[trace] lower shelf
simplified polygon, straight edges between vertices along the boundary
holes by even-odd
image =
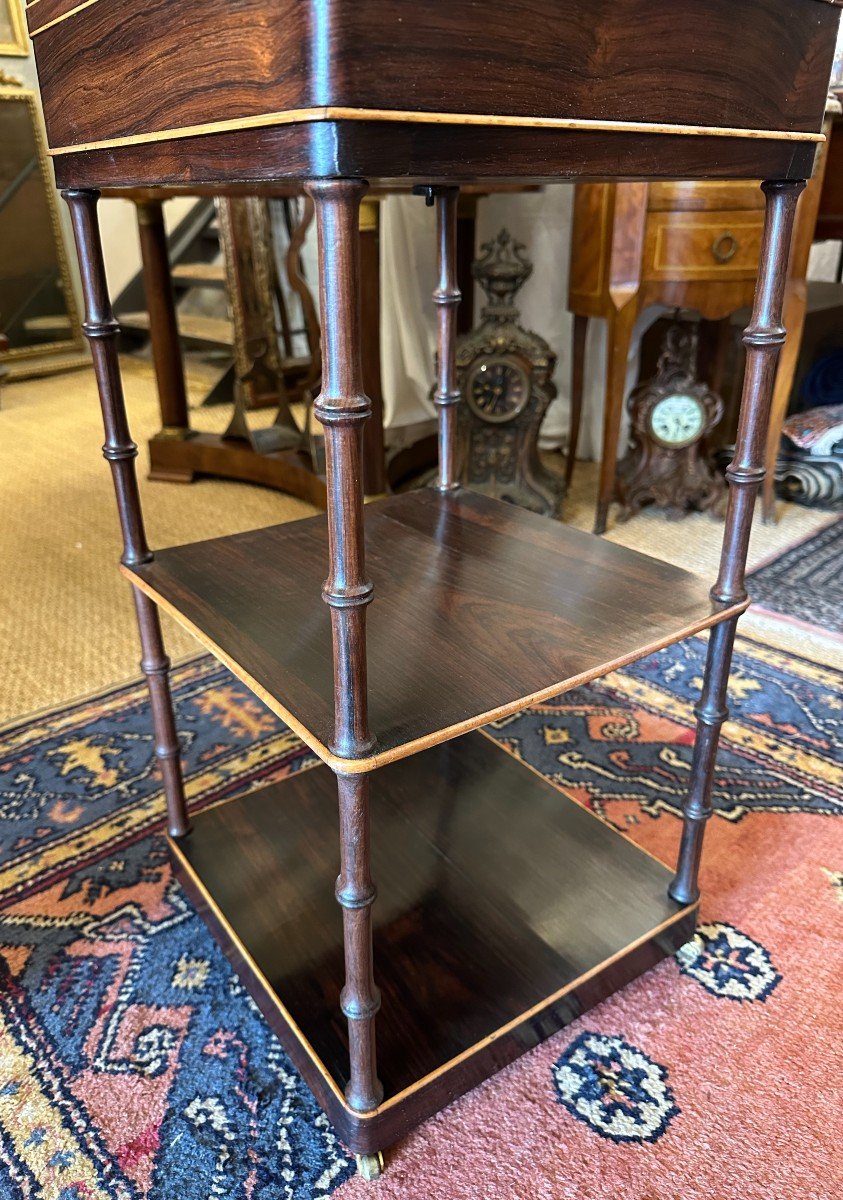
[[[347,1034],[338,999],[344,976],[341,914],[334,897],[338,852],[336,783],[324,765],[199,813],[189,836],[171,844],[178,875],[344,1141],[358,1154],[381,1149],[677,949],[693,935],[697,906],[679,907],[666,896],[671,871],[565,796],[479,731],[388,766],[372,774],[373,876],[379,892],[374,909],[375,976],[383,997],[377,1021],[378,1065],[386,1099],[374,1114],[358,1115],[346,1106]]]

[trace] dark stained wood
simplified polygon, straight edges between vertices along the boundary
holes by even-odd
[[[681,909],[666,898],[669,870],[559,792],[481,733],[474,733],[371,775],[372,804],[378,816],[372,863],[380,891],[373,909],[376,980],[385,1000],[378,1021],[379,1062],[387,1102],[372,1116],[358,1120],[337,1097],[348,1084],[348,1043],[337,1014],[343,953],[342,926],[330,896],[337,868],[334,776],[323,766],[201,813],[175,859],[180,876],[205,913],[209,904],[196,885],[197,876],[240,943],[222,930],[223,944],[345,1140],[355,1151],[375,1150],[556,1031],[687,940],[693,931],[695,909]],[[300,1032],[299,1039],[247,964],[250,956]],[[309,1042],[334,1085],[333,1089],[302,1049],[300,1037]],[[406,1089],[419,1089],[394,1104],[388,1102]],[[419,1088],[419,1082],[434,1071],[440,1074]]]
[[[514,711],[528,696],[555,691],[600,674],[726,615],[712,605],[701,581],[682,570],[494,500],[465,491],[446,497],[432,491],[391,497],[366,507],[366,556],[376,591],[368,628],[369,712],[378,755],[411,754],[414,743],[456,726],[478,724],[501,710]],[[274,698],[322,748],[331,742],[333,706],[330,623],[324,607],[315,605],[328,557],[326,518],[316,518],[159,552],[153,562],[130,570],[129,577],[162,601],[209,645],[217,646],[269,701]]]
[[[457,409],[461,396],[456,377],[456,335],[457,313],[462,295],[457,285],[457,217],[459,194],[459,188],[435,188],[438,280],[433,296],[438,321],[436,362],[437,368],[437,381],[433,396],[438,415],[438,468],[435,486],[439,492],[453,491],[459,487],[457,460]]]
[[[359,181],[335,180],[307,185],[315,206],[319,248],[319,284],[322,339],[322,388],[313,410],[324,430],[327,498],[327,545],[328,577],[321,590],[330,612],[333,650],[333,696],[334,720],[330,746],[339,757],[359,757],[371,750],[375,742],[369,728],[367,696],[366,611],[374,590],[366,577],[363,516],[362,456],[363,425],[371,415],[371,405],[364,391],[360,347],[359,205],[367,187]]]
[[[208,135],[191,141],[173,141],[67,154],[53,160],[59,187],[67,187],[80,180],[104,187],[189,186],[195,194],[242,193],[246,184],[251,194],[272,194],[281,181],[318,177],[366,178],[374,185],[493,182],[557,183],[565,179],[807,178],[812,169],[817,143],[631,132],[568,131],[528,128],[465,126],[366,121],[330,121]]]
[[[766,200],[765,224],[757,287],[751,322],[743,337],[748,352],[734,459],[725,473],[730,486],[720,567],[711,595],[721,603],[734,603],[746,598],[745,570],[755,502],[765,473],[764,460],[767,428],[775,381],[777,359],[787,334],[781,324],[788,265],[796,207],[805,183],[763,183]],[[712,813],[711,791],[721,728],[729,713],[726,704],[728,682],[737,618],[725,622],[710,637],[701,701],[696,709],[697,731],[677,872],[670,893],[678,902],[690,903],[699,897],[698,876],[705,826]]]
[[[769,182],[761,185],[767,199],[763,240],[752,320],[742,339],[746,348],[746,367],[735,454],[726,474],[730,485],[729,501],[720,570],[711,595],[727,603],[746,597],[744,575],[755,500],[764,475],[764,449],[777,361],[787,333],[781,323],[787,277],[786,273],[797,203],[806,183],[802,182]]]
[[[592,0],[509,0],[481,9],[474,0],[295,3],[289,0],[96,0],[40,34],[37,26],[60,0],[43,0],[29,12],[52,146],[233,118],[255,126],[61,154],[54,163],[62,187],[160,185],[268,195],[289,180],[305,180],[319,211],[325,384],[316,411],[326,428],[328,516],[150,556],[143,536],[90,191],[70,193],[89,310],[88,320],[127,550],[124,569],[137,587],[177,613],[277,710],[283,712],[339,774],[340,853],[330,847],[335,781],[321,766],[274,789],[209,811],[188,846],[211,888],[205,893],[173,841],[183,876],[344,1138],[360,1152],[374,1152],[674,949],[691,932],[696,905],[676,909],[664,896],[668,873],[494,748],[461,731],[603,672],[707,625],[715,625],[701,711],[705,730],[695,766],[675,895],[694,897],[698,854],[735,619],[745,604],[742,575],[773,371],[794,196],[814,161],[839,13],[825,0]],[[691,575],[470,494],[406,496],[374,504],[366,514],[365,557],[376,585],[367,654],[365,608],[373,595],[364,558],[361,431],[369,411],[360,370],[358,208],[367,184],[454,186],[477,182],[772,178],[762,273],[721,572],[711,601]],[[418,120],[456,105],[464,112],[607,120],[612,128],[571,130]],[[155,680],[166,680],[151,604],[138,598],[146,664]],[[358,105],[367,118],[323,110],[288,126],[260,124],[295,106]],[[379,1095],[372,1033],[379,986],[378,1071],[391,1098],[365,1114]],[[296,1015],[283,1011],[262,982],[262,969],[274,976]],[[670,133],[663,123],[715,126],[727,136]],[[173,742],[153,687],[159,745],[172,755]],[[338,864],[345,936],[329,890]],[[368,787],[378,819],[369,854]],[[796,136],[755,137],[751,130],[798,131]],[[314,603],[327,566],[326,608]],[[382,884],[382,900],[373,910],[373,879]],[[439,742],[412,762],[398,758]]]
[[[178,326],[170,268],[168,246],[161,199],[137,201],[136,206],[143,270],[143,282],[150,328],[150,337],[163,430],[168,436],[183,435],[189,430],[188,406]]]
[[[146,539],[135,471],[137,448],[130,437],[116,345],[119,330],[109,299],[97,215],[98,193],[90,191],[68,191],[63,195],[69,206],[79,259],[85,308],[83,330],[89,342],[100,396],[105,435],[104,456],[111,468],[124,546],[121,562],[125,568],[134,568],[153,561]],[[148,597],[133,587],[142,651],[141,665],[149,688],[155,737],[155,754],[164,783],[169,833],[174,837],[184,836],[189,826],[181,772],[180,751],[169,685],[169,661],[164,650],[158,610]]]
[[[359,206],[367,188],[361,181],[335,180],[307,185],[316,213],[319,253],[319,286],[322,338],[322,387],[313,412],[324,428],[327,497],[328,575],[321,592],[330,613],[333,672],[333,727],[331,748],[337,755],[355,758],[367,754],[375,746],[368,721],[366,611],[374,590],[366,575],[363,518],[363,426],[373,411],[364,390],[361,344]],[[384,1093],[376,1072],[375,1021],[381,998],[373,980],[371,909],[376,894],[370,872],[371,847],[368,778],[338,776],[341,869],[335,896],[343,911],[345,981],[339,1003],[348,1023],[349,1080],[345,1090],[348,1104],[357,1113],[375,1109]]]
[[[670,895],[679,902],[691,902],[699,897],[698,876],[702,853],[705,827],[712,814],[711,795],[721,728],[728,715],[727,688],[737,621],[732,619],[720,625],[712,633],[709,643],[701,698],[694,710],[697,724],[688,797],[684,807],[682,836],[676,874],[670,888]]]
[[[618,80],[623,79],[623,117],[629,121],[817,132],[832,61],[837,15],[833,7],[810,0],[707,0],[704,22],[696,0],[671,0],[669,6],[638,0],[502,0],[484,8],[481,22],[474,0],[400,0],[313,4],[274,0],[99,0],[34,38],[50,145],[58,146],[324,105],[421,111],[601,119],[618,112]],[[37,31],[47,14],[44,0],[28,12],[30,31]],[[221,48],[209,72],[208,31]],[[689,53],[689,29],[695,31],[693,53]]]
[[[217,434],[192,431],[189,438],[179,439],[157,435],[149,441],[150,479],[178,482],[191,482],[195,475],[207,475],[261,484],[297,496],[323,510],[326,506],[325,481],[313,472],[309,456],[295,450],[257,451],[247,442]]]
[[[371,877],[371,828],[369,804],[369,777],[365,775],[349,776],[338,775],[336,781],[339,797],[340,874],[336,882],[335,894],[343,914],[343,952],[345,983],[339,995],[339,1006],[348,1021],[348,1080],[344,1089],[348,1106],[356,1112],[366,1112],[375,1109],[383,1097],[383,1087],[378,1078],[374,1019],[381,1007],[381,995],[373,976],[372,909],[377,893]]]

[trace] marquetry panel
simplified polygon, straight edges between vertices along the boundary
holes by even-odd
[[[643,264],[644,279],[652,280],[726,279],[753,278],[757,271],[763,227],[763,213],[737,211],[713,213],[653,213],[648,221]]]

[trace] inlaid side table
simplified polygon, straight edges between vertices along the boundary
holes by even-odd
[[[122,568],[134,589],[176,870],[315,1095],[369,1176],[383,1147],[682,945],[695,929],[700,858],[737,618],[747,605],[744,570],[777,354],[788,252],[796,204],[818,147],[839,11],[825,0],[507,0],[479,9],[474,0],[331,0],[37,0],[28,9],[57,178],[71,209],[85,294],[86,314],[124,540]],[[455,486],[455,234],[459,185],[500,179],[542,183],[582,179],[763,178],[766,210],[754,311],[746,337],[747,371],[720,570],[710,594],[692,574]],[[151,553],[144,534],[97,224],[97,188],[160,186],[263,194],[292,179],[302,180],[317,209],[324,382],[315,410],[325,429],[327,513],[305,521]],[[480,733],[480,727],[707,628],[711,631],[678,865],[675,875]],[[360,380],[358,211],[368,183],[431,188],[437,205],[439,466],[434,488],[362,506],[361,438],[370,407]],[[314,749],[321,766],[187,817],[158,606],[172,613]]]

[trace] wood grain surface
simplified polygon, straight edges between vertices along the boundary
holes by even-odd
[[[365,515],[367,572],[375,587],[367,623],[370,726],[377,740],[373,755],[335,760],[326,749],[333,736],[333,681],[329,610],[319,599],[328,561],[326,518],[320,517],[159,552],[153,562],[125,569],[129,578],[173,613],[301,734],[325,760],[354,771],[411,752],[430,741],[450,737],[521,706],[527,698],[553,695],[742,609],[713,607],[703,582],[688,572],[469,491],[443,497],[431,491],[393,497],[367,506]]]
[[[812,0],[712,0],[702,6],[695,0],[589,0],[502,0],[479,11],[474,0],[376,0],[323,4],[276,0],[108,0],[74,6],[66,0],[43,0],[27,12],[35,47],[50,144],[57,146],[320,106],[603,119],[819,132],[833,52],[837,12]]]
[[[693,914],[667,898],[670,871],[531,771],[483,734],[475,733],[372,775],[375,976],[383,1000],[377,1023],[378,1061],[386,1098],[370,1127],[384,1146],[408,1118],[403,1105],[433,1112],[471,1084],[473,1071],[499,1069],[675,947],[690,933]],[[206,912],[209,895],[228,929],[223,941],[241,970],[247,957],[265,981],[256,988],[263,1010],[304,1067],[309,1083],[328,1102],[345,1138],[361,1128],[339,1100],[348,1080],[348,1046],[339,993],[343,974],[342,920],[333,896],[338,856],[335,778],[320,767],[197,815],[192,832],[178,843],[179,873]],[[258,975],[248,969],[242,973],[254,988]],[[313,1064],[306,1043],[322,1065]]]

